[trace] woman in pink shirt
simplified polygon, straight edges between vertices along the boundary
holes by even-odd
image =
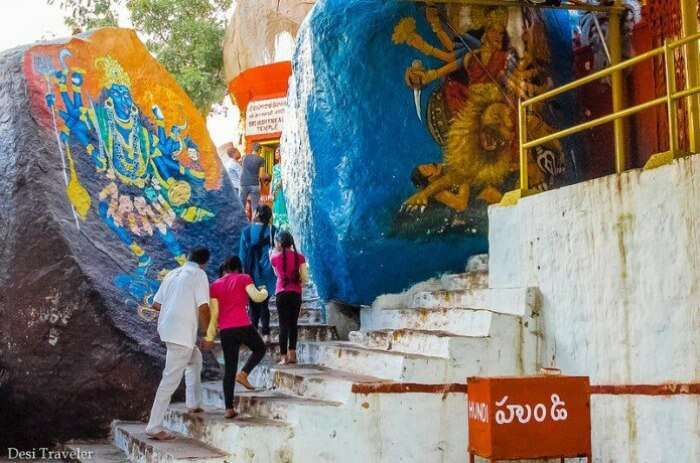
[[[275,250],[271,258],[271,263],[277,276],[276,293],[276,301],[279,318],[280,333],[279,335],[281,359],[280,364],[296,363],[296,348],[298,333],[298,320],[302,299],[302,285],[308,281],[308,270],[304,256],[297,252],[293,237],[288,231],[282,231],[275,236]]]
[[[242,265],[238,256],[228,257],[220,269],[224,275],[211,284],[210,291],[212,318],[206,339],[212,341],[216,333],[212,326],[216,326],[217,318],[219,331],[225,362],[223,385],[226,410],[225,417],[232,418],[236,416],[233,406],[234,398],[234,381],[239,383],[248,389],[254,388],[248,380],[248,376],[263,358],[266,350],[265,345],[259,333],[252,325],[247,312],[248,298],[256,302],[264,301],[269,296],[264,286],[259,291],[255,286],[251,277],[241,272]],[[240,344],[246,345],[252,353],[240,373],[236,373]]]

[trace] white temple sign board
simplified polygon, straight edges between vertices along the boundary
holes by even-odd
[[[252,101],[248,105],[246,113],[246,136],[251,136],[281,133],[283,124],[286,107],[286,97]]]

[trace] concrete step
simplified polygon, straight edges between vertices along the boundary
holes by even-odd
[[[489,275],[487,271],[475,271],[473,272],[468,272],[456,274],[447,274],[442,276],[440,280],[444,289],[450,291],[454,291],[472,289],[484,289],[488,287],[488,281]]]
[[[300,312],[299,321],[300,324],[318,324],[322,323],[323,315],[321,311],[313,306],[306,306],[302,305]],[[277,324],[279,320],[279,314],[275,307],[271,305],[270,310],[270,319],[272,324]]]
[[[302,362],[316,364],[338,370],[400,382],[429,383],[442,383],[447,376],[448,370],[448,364],[445,358],[418,354],[402,353],[364,347],[358,344],[343,342],[334,342],[316,343],[310,342],[300,344],[299,355]]]
[[[123,422],[113,422],[112,429],[115,446],[122,451],[130,462],[141,463],[159,463],[163,462],[174,463],[224,463],[232,460],[222,451],[208,446],[196,440],[180,435],[175,440],[167,441],[156,441],[148,438],[145,432],[145,423]],[[262,462],[263,460],[256,460]]]
[[[317,323],[313,324],[298,324],[298,341],[329,341],[338,339],[337,333],[334,326],[321,323]],[[270,329],[270,334],[272,342],[279,342],[279,325],[275,324],[271,324]]]
[[[487,310],[478,310],[462,308],[435,308],[383,309],[370,307],[361,309],[361,327],[364,332],[383,330],[395,330],[406,329],[441,332],[448,332],[457,336],[482,337],[490,336],[497,333],[510,331],[521,323],[520,317],[498,313]]]
[[[370,348],[404,353],[421,354],[450,359],[451,351],[455,349],[455,345],[471,344],[475,346],[484,342],[485,337],[465,337],[442,331],[419,330],[409,329],[400,329],[394,330],[387,329],[371,331],[365,334],[365,345]]]
[[[234,409],[243,416],[257,417],[290,422],[296,422],[304,416],[313,416],[321,408],[338,407],[341,403],[315,399],[305,398],[282,393],[277,390],[258,390],[254,391],[236,391],[234,397]],[[218,409],[225,409],[223,389],[220,381],[213,383],[207,383],[203,385],[206,406]]]
[[[423,309],[446,308],[459,308],[481,310],[487,310],[498,313],[529,317],[536,311],[540,292],[535,288],[514,288],[510,289],[504,288],[493,289],[489,288],[475,288],[452,291],[448,290],[422,291],[417,292],[408,300],[408,308]]]
[[[183,403],[170,406],[166,415],[165,425],[168,429],[212,447],[220,449],[229,454],[228,462],[265,463],[276,462],[283,463],[292,462],[292,454],[291,441],[294,430],[285,422],[256,417],[244,417],[228,420],[223,417],[223,410],[215,409],[210,409],[198,414],[188,413]]]
[[[63,455],[63,461],[69,463],[86,463],[90,462],[111,463],[126,463],[129,461],[123,451],[114,446],[112,442],[108,440],[95,440],[91,441],[71,441],[62,445],[60,450]]]
[[[357,384],[370,384],[386,382],[379,378],[332,369],[316,365],[286,365],[269,367],[266,374],[268,387],[282,393],[312,399],[343,403],[348,401],[352,395],[352,385]]]
[[[314,342],[337,340],[338,336],[334,326],[323,324],[303,324],[299,326],[298,342],[311,341],[316,341]],[[271,341],[267,346],[266,358],[275,363],[280,360],[279,330],[279,326],[271,325]],[[216,339],[212,350],[220,366],[224,365],[223,351],[219,339]],[[242,345],[239,352],[239,367],[243,365],[250,355],[250,351],[246,346]]]
[[[473,337],[457,336],[451,333],[444,332],[403,329],[397,330],[382,330],[366,333],[365,340],[367,347],[400,353],[429,355],[444,358],[447,362],[447,371],[444,382],[449,383],[462,383],[466,377],[490,375],[510,375],[535,374],[537,366],[536,352],[533,348],[537,343],[535,334],[520,326],[512,325],[509,330],[497,333],[495,337]]]
[[[298,341],[325,341],[336,340],[338,337],[334,326],[321,323],[313,323],[309,324],[303,323],[298,325]],[[270,324],[270,334],[272,342],[275,343],[279,342],[279,324]]]

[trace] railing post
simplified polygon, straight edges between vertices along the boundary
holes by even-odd
[[[674,50],[669,47],[669,42],[667,38],[664,44],[665,75],[666,83],[669,136],[669,149],[672,159],[676,158],[678,151],[678,133],[677,110],[677,102],[674,97],[677,91],[676,84],[676,71]]]
[[[609,47],[611,58],[611,66],[620,63],[622,58],[621,15],[619,10],[614,10],[609,13],[608,36]],[[626,170],[625,139],[625,121],[621,119],[614,120],[614,134],[615,164],[616,172],[619,174]],[[624,102],[624,75],[622,70],[618,70],[613,73],[611,77],[613,112],[616,113],[623,110]],[[615,6],[622,7],[622,0],[615,0]]]
[[[521,195],[524,196],[529,189],[528,168],[528,152],[524,145],[527,141],[527,135],[526,108],[522,103],[522,99],[518,103],[518,117],[519,139],[520,178],[520,185]]]
[[[700,95],[696,94],[690,96],[688,100],[689,125],[688,129],[689,137],[689,146],[691,153],[700,153]],[[697,39],[685,45],[685,64],[687,88],[693,88],[700,85],[700,49]],[[680,0],[683,33],[683,37],[688,37],[698,32],[698,0]]]

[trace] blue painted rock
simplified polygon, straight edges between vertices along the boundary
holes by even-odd
[[[462,270],[469,256],[487,251],[487,206],[499,201],[504,193],[518,186],[517,129],[515,103],[521,97],[543,91],[553,82],[569,79],[571,72],[571,38],[567,12],[539,13],[512,8],[448,6],[428,7],[422,4],[376,0],[319,0],[299,32],[293,64],[294,74],[289,96],[290,110],[285,124],[283,178],[293,230],[301,240],[322,298],[337,298],[350,303],[368,303],[379,294],[403,289],[438,272]],[[533,152],[530,161],[531,185],[545,189],[569,182],[572,174],[570,152],[555,142]],[[567,120],[564,109],[572,102],[560,100],[557,104],[540,106],[528,120],[532,136],[554,130],[553,122]]]
[[[0,205],[0,232],[3,242],[0,264],[0,340],[1,400],[0,445],[45,444],[51,440],[104,434],[113,418],[141,418],[149,409],[160,375],[164,352],[156,332],[156,324],[139,310],[150,303],[164,273],[180,265],[191,246],[206,245],[213,251],[212,268],[228,254],[235,253],[245,217],[225,177],[203,119],[175,80],[154,60],[132,30],[104,29],[72,39],[10,50],[0,55]]]

